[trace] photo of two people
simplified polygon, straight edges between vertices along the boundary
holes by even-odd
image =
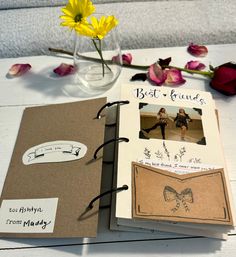
[[[143,139],[158,139],[179,141],[183,141],[205,145],[206,145],[206,141],[204,135],[202,123],[202,110],[198,108],[185,108],[177,106],[171,106],[148,104],[144,103],[140,103],[139,107],[140,111],[140,130],[139,137]]]

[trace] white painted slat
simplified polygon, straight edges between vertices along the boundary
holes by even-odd
[[[101,244],[77,246],[54,247],[50,248],[29,249],[13,250],[0,252],[0,256],[9,257],[17,257],[21,256],[28,257],[55,257],[53,256],[62,257],[89,256],[100,257],[108,256],[117,257],[123,256],[124,257],[147,257],[145,256],[154,257],[174,257],[172,256],[180,257],[184,256],[195,257],[201,256],[202,257],[231,257],[236,256],[236,237],[229,237],[228,241],[223,241],[203,238],[195,239],[184,239],[164,240],[142,241],[122,243]]]

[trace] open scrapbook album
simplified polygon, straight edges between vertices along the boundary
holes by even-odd
[[[117,166],[114,177],[116,187],[128,186],[128,190],[124,190],[116,194],[111,221],[111,229],[123,229],[133,231],[134,228],[172,232],[183,234],[206,236],[225,239],[227,234],[234,224],[232,201],[229,180],[219,135],[219,129],[215,103],[210,93],[200,91],[175,88],[134,85],[123,85],[121,91],[121,98],[130,102],[119,106],[119,124],[117,137],[128,137],[129,142],[120,142],[117,146]]]
[[[215,104],[210,93],[178,88],[144,86],[137,84],[121,86],[121,101],[117,101],[117,136],[114,140],[116,144],[114,179],[114,189],[120,190],[113,194],[110,228],[115,230],[138,231],[161,231],[225,239],[234,224],[234,217],[229,179],[220,140],[218,121]],[[102,167],[102,148],[104,144],[104,133],[106,116],[102,111],[113,104],[106,103],[106,97],[84,101],[26,108],[23,114],[15,146],[1,196],[0,223],[0,236],[9,237],[96,237],[99,208],[99,200],[89,209],[91,199],[99,199]]]

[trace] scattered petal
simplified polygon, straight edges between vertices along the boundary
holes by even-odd
[[[195,70],[201,70],[205,69],[206,66],[202,63],[201,63],[198,61],[189,61],[185,66],[186,69]]]
[[[147,77],[150,81],[150,82],[154,83],[154,84],[159,86],[163,84],[165,81],[167,77],[166,73],[162,70],[161,66],[155,63],[153,64],[149,67]]]
[[[122,54],[122,59],[124,64],[126,64],[130,65],[132,61],[132,55],[129,53],[125,54]]]
[[[186,81],[187,80],[183,79],[181,71],[173,68],[167,70],[165,70],[165,73],[167,77],[165,81],[165,84],[170,85],[180,85],[185,83]]]
[[[202,45],[194,45],[192,42],[188,47],[188,49],[187,49],[189,53],[195,56],[199,57],[203,57],[207,55],[208,51],[207,47]]]
[[[112,57],[112,62],[120,64],[118,63],[121,63],[121,59],[123,58],[120,58],[120,55],[117,55]]]
[[[163,66],[168,66],[169,65],[171,61],[171,57],[167,57],[169,58],[163,59],[159,58],[158,64],[163,68]]]
[[[209,65],[209,69],[212,71],[216,70],[215,69],[212,65]]]
[[[125,54],[122,54],[121,59],[122,57],[123,64],[125,64],[130,65],[132,61],[132,55],[129,53]],[[118,54],[117,56],[113,56],[112,59],[112,61],[116,63],[120,63],[120,57]]]
[[[60,66],[59,66],[53,70],[54,72],[55,73],[60,76],[65,76],[67,75],[74,74],[76,70],[75,66],[69,64],[63,63],[61,63]]]
[[[145,73],[138,73],[139,74],[135,74],[133,77],[132,75],[131,81],[146,81],[147,78],[147,74]]]
[[[20,76],[27,72],[27,71],[31,69],[31,65],[29,64],[15,64],[13,65],[12,65],[8,72],[9,75],[14,76]]]

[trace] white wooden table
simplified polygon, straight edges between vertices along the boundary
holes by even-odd
[[[219,256],[236,256],[236,230],[229,235],[228,241],[223,241],[212,239],[180,236],[166,233],[138,233],[110,231],[108,228],[109,224],[109,209],[100,211],[99,229],[97,238],[91,239],[0,239],[0,256],[9,257],[17,256],[32,257],[42,256],[46,257],[59,256],[67,257],[72,256],[120,256]],[[56,78],[51,71],[62,62],[72,63],[72,59],[67,57],[38,56],[7,59],[0,59],[0,192],[3,185],[20,123],[22,112],[26,106],[49,104],[84,100],[89,97],[84,95],[73,84],[74,75],[62,78]],[[236,126],[236,97],[226,97],[209,88],[207,79],[197,76],[185,75],[187,82],[183,87],[211,91],[215,100],[219,112],[221,136],[233,192],[236,196],[236,160],[235,156],[236,146],[235,134]],[[172,56],[172,65],[183,67],[187,61],[196,59],[188,54],[185,47],[168,48],[137,50],[127,51],[133,54],[133,64],[150,65],[160,58],[166,58]],[[224,45],[208,46],[209,54],[200,60],[207,65],[217,66],[229,61],[236,61],[236,44]],[[129,82],[132,75],[140,71],[124,68],[118,80],[112,88],[101,96],[107,96],[108,101],[119,100],[120,84]],[[9,79],[6,75],[11,65],[16,63],[29,63],[33,66],[30,72],[21,77]],[[104,172],[107,182],[111,181],[110,168],[106,166]],[[113,132],[107,130],[106,137],[111,136]],[[110,184],[103,184],[103,188],[108,189]],[[236,202],[234,197],[235,207]]]

